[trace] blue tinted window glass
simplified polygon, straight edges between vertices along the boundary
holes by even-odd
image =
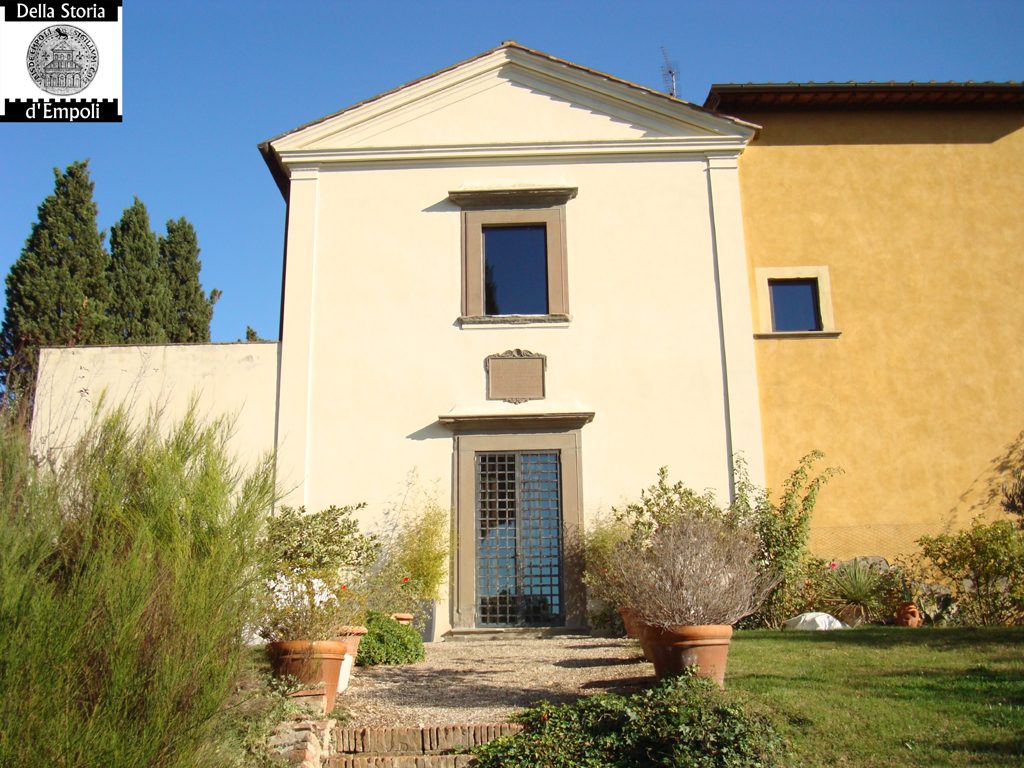
[[[546,232],[545,225],[527,225],[529,226],[483,227],[484,272],[485,276],[485,314],[490,315],[529,314],[548,314],[548,300]]]
[[[771,299],[773,330],[779,332],[816,331],[822,330],[818,292],[818,279],[792,279],[790,280],[768,280]]]

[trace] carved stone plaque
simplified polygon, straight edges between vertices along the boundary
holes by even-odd
[[[545,380],[546,358],[542,355],[519,349],[515,349],[499,354],[489,356],[484,363],[487,373],[487,399],[518,403],[545,398]]]

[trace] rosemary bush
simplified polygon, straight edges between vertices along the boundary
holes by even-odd
[[[216,745],[235,712],[225,707],[246,657],[244,629],[254,619],[254,599],[265,564],[259,538],[274,495],[270,460],[246,476],[233,466],[224,447],[229,425],[221,420],[205,427],[191,413],[168,434],[160,431],[154,418],[134,429],[122,412],[97,420],[75,446],[62,453],[60,465],[39,467],[28,450],[26,430],[4,422],[0,436],[0,766],[176,768],[228,765],[232,758]]]

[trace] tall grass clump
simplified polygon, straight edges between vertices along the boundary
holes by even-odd
[[[229,427],[223,420],[203,426],[192,413],[169,432],[158,429],[156,417],[135,428],[121,411],[95,420],[84,436],[52,465],[39,465],[30,453],[25,429],[5,422],[0,435],[0,766],[159,768],[230,765],[236,757],[217,746],[232,709],[226,706],[246,657],[245,628],[253,620],[254,594],[264,568],[260,535],[275,494],[270,459],[248,475],[238,471],[224,449]]]

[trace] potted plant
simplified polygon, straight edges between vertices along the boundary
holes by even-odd
[[[877,618],[882,606],[882,593],[883,585],[882,574],[865,558],[856,558],[830,569],[825,586],[824,602],[834,609],[834,615],[844,623],[853,628]]]
[[[751,529],[721,510],[700,515],[681,514],[633,537],[620,548],[617,560],[611,565],[625,605],[639,624],[640,640],[659,677],[682,673],[686,667],[696,666],[698,674],[724,685],[728,650],[733,631],[732,624],[757,610],[776,582],[758,564],[759,542]]]
[[[282,507],[269,522],[266,542],[274,565],[266,580],[267,585],[259,634],[268,641],[267,651],[274,673],[280,677],[291,676],[299,679],[305,686],[293,695],[304,698],[324,696],[324,712],[330,712],[333,707],[340,671],[346,653],[354,654],[356,649],[339,637],[342,626],[365,634],[365,591],[356,586],[376,556],[377,546],[375,538],[360,533],[353,514],[359,507],[332,507],[309,514],[302,508]]]
[[[450,540],[451,512],[426,493],[417,492],[406,498],[402,506],[391,513],[390,526],[381,536],[381,553],[370,575],[370,605],[372,609],[389,615],[400,623],[411,625],[417,613],[429,609],[439,597],[441,587],[444,582],[450,557]],[[417,490],[410,486],[410,494]]]

